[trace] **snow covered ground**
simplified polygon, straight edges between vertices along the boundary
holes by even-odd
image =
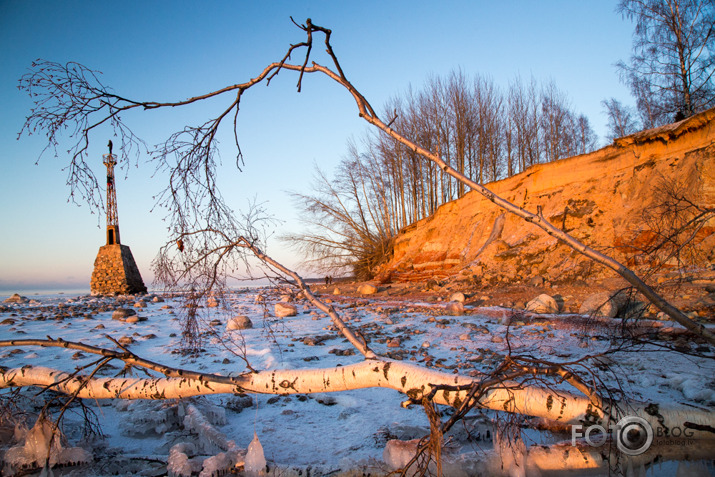
[[[219,308],[200,308],[201,329],[205,330],[203,352],[194,357],[180,353],[182,298],[154,302],[147,296],[142,307],[133,307],[138,298],[98,298],[86,296],[31,296],[31,303],[3,304],[0,313],[0,340],[52,337],[115,349],[115,345],[105,335],[127,343],[136,355],[169,366],[225,375],[246,371],[242,353],[256,370],[331,367],[359,362],[362,358],[336,331],[329,318],[298,300],[298,316],[276,319],[272,305],[281,299],[279,292],[266,289],[245,289],[229,296]],[[220,395],[188,400],[237,448],[245,449],[257,434],[270,465],[288,475],[291,468],[318,475],[349,469],[360,469],[378,476],[389,471],[382,458],[388,439],[414,440],[429,433],[429,422],[419,405],[406,409],[400,406],[407,396],[390,389],[365,389],[331,394],[279,396],[266,395],[246,396]],[[446,313],[444,304],[327,296],[347,323],[366,337],[375,353],[454,373],[478,377],[493,370],[508,352],[555,361],[571,361],[606,350],[611,345],[606,332],[616,321],[592,321],[566,316],[511,315],[510,310],[500,308],[468,309],[458,317]],[[175,443],[196,441],[198,454],[209,456],[222,450],[196,437],[182,424],[187,404],[173,401],[96,401],[83,403],[96,414],[104,439],[82,437],[84,411],[74,404],[65,416],[64,429],[71,446],[85,446],[94,456],[94,463],[59,469],[65,475],[166,475],[166,461]],[[618,396],[621,391],[630,399],[662,403],[681,402],[712,409],[715,404],[715,361],[650,347],[610,355],[600,379]],[[0,364],[6,368],[34,365],[70,371],[98,360],[96,355],[56,348],[0,347]],[[471,439],[459,436],[459,452],[466,455],[492,448],[492,412],[471,416],[469,422],[474,425]],[[36,397],[36,390],[23,392],[22,407],[13,411],[11,417],[32,427],[37,412],[49,393]],[[225,331],[228,318],[238,315],[248,316],[255,327],[241,331]],[[529,430],[526,443],[551,443],[571,437],[559,436]],[[118,307],[133,308],[142,319],[133,323],[111,319]],[[10,420],[5,419],[6,430],[0,433],[0,453],[14,445]],[[678,464],[649,469],[649,475],[676,475]],[[115,361],[97,373],[101,376],[113,376],[122,371],[122,363]],[[693,470],[708,475],[705,464],[697,463]],[[255,303],[258,293],[266,295],[266,303]],[[660,327],[673,327],[673,323],[659,323]],[[508,322],[510,337],[505,340]]]

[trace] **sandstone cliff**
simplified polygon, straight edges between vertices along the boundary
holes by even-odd
[[[637,268],[651,266],[650,259],[643,257],[641,250],[654,242],[661,231],[652,229],[662,210],[656,207],[668,199],[665,186],[674,187],[679,193],[705,207],[715,207],[715,108],[683,121],[618,139],[613,144],[592,153],[532,167],[517,175],[488,185],[490,190],[521,207],[535,212],[540,206],[545,217],[583,242]],[[595,264],[534,226],[502,210],[474,191],[440,207],[435,214],[404,229],[396,239],[393,258],[379,271],[378,278],[384,281],[417,280],[433,277],[461,276],[482,284],[501,282],[521,282],[537,275],[553,282],[577,279],[589,280],[614,275],[611,271]],[[715,221],[712,217],[690,238],[699,250],[697,254],[684,255],[687,265],[701,269],[712,268],[715,262]],[[661,258],[672,268],[678,263],[667,256]]]

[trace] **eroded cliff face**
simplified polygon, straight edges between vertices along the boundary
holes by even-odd
[[[643,257],[641,250],[653,243],[663,231],[654,225],[664,215],[657,206],[668,200],[667,187],[673,188],[702,207],[715,208],[715,108],[681,122],[618,139],[611,145],[592,153],[532,167],[520,174],[488,185],[490,190],[517,205],[533,212],[540,207],[545,217],[584,243],[636,268],[650,267],[652,258]],[[378,272],[378,280],[413,280],[460,275],[482,283],[517,282],[540,276],[553,282],[577,279],[589,280],[614,275],[611,271],[595,264],[534,226],[502,210],[476,192],[470,192],[463,197],[440,207],[434,215],[410,226],[401,232],[396,239],[393,258]],[[689,266],[705,269],[715,265],[715,219],[711,217],[691,238],[698,252],[684,257]],[[663,254],[659,259],[673,268],[677,261]]]

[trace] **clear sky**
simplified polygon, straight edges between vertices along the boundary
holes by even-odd
[[[179,100],[251,78],[285,54],[289,45],[305,39],[289,17],[333,29],[332,44],[348,77],[379,112],[388,99],[405,91],[410,85],[419,89],[430,75],[445,75],[457,68],[468,74],[490,75],[503,88],[517,75],[553,82],[569,96],[573,109],[588,116],[599,137],[605,136],[605,117],[599,102],[612,96],[631,104],[627,89],[619,83],[614,63],[629,56],[633,25],[615,12],[615,1],[514,1],[272,1],[78,1],[0,0],[0,295],[35,289],[89,290],[89,280],[97,250],[105,241],[103,213],[68,201],[65,167],[70,141],[61,144],[59,157],[48,154],[37,160],[45,144],[41,135],[16,137],[32,105],[30,98],[17,89],[18,80],[36,58],[60,62],[75,61],[102,72],[102,81],[124,96],[162,101]],[[307,77],[300,95],[295,91],[296,76],[285,71],[269,86],[251,90],[243,100],[239,129],[247,167],[240,173],[231,168],[235,153],[229,140],[222,143],[223,168],[220,180],[232,208],[241,209],[253,198],[265,205],[283,223],[276,228],[276,235],[301,228],[287,191],[307,191],[314,163],[329,172],[345,153],[347,139],[361,136],[366,129],[346,91],[319,77]],[[151,212],[154,196],[165,186],[162,177],[152,177],[153,167],[140,164],[116,172],[121,242],[130,246],[146,283],[152,286],[151,261],[168,236],[161,212]],[[214,102],[170,114],[134,113],[124,118],[149,145],[161,142],[169,133],[214,117],[223,104]],[[102,130],[91,138],[90,159],[96,159],[95,174],[103,177],[102,157],[111,134]],[[267,251],[290,266],[296,266],[300,259],[273,238]]]

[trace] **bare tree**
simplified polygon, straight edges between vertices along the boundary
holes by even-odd
[[[678,117],[685,118],[715,105],[715,84],[713,76],[715,72],[715,3],[711,0],[621,0],[617,10],[635,22],[633,54],[629,62],[618,62],[618,67],[625,82],[630,86],[643,118],[653,120],[652,124],[644,120],[646,128],[669,123]]]
[[[614,98],[602,101],[602,105],[607,116],[608,120],[607,126],[608,132],[606,139],[610,141],[614,139],[629,135],[638,131],[638,127],[633,117],[633,113],[632,108],[624,105]]]

